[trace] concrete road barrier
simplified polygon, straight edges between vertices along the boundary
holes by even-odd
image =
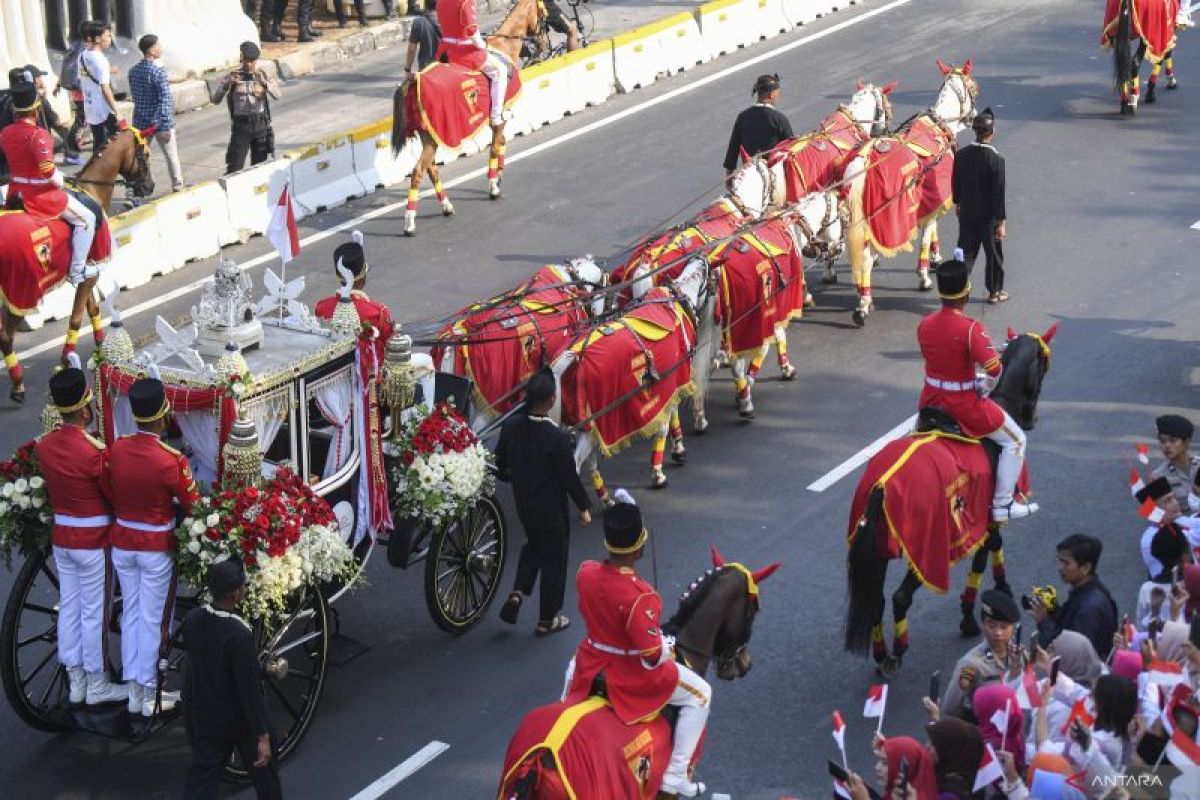
[[[145,205],[109,219],[113,247],[111,261],[103,268],[121,289],[130,289],[143,285],[150,281],[154,273],[153,268],[159,258],[160,251],[172,246],[162,241],[158,210],[154,205]]]
[[[625,93],[647,86],[656,81],[659,75],[668,73],[663,57],[663,51],[658,35],[667,20],[661,20],[620,34],[612,38],[615,80],[619,91]]]
[[[352,142],[354,169],[359,180],[368,191],[396,185],[408,179],[420,153],[419,139],[410,138],[398,156],[393,156],[391,149],[391,121],[389,117],[354,129],[348,132]]]
[[[298,206],[304,208],[308,214],[340,206],[351,199],[363,196],[368,191],[359,179],[355,171],[351,137],[347,134],[340,134],[313,145],[286,153],[291,160],[291,177],[293,197]]]
[[[220,178],[220,183],[226,196],[229,221],[239,241],[244,242],[253,236],[264,234],[282,189],[291,180],[291,160],[284,156]],[[295,212],[297,220],[306,215],[303,209],[296,207]]]
[[[579,113],[586,107],[600,105],[617,91],[612,50],[612,40],[606,39],[560,57],[561,68],[566,74],[567,83],[566,112],[570,114]]]
[[[218,253],[221,247],[239,241],[239,236],[231,224],[226,194],[218,181],[206,181],[181,192],[167,195],[153,203],[158,220],[162,244],[148,268],[151,275],[165,274],[182,267],[185,262],[209,257]]]
[[[568,112],[570,87],[568,70],[565,66],[565,58],[557,58],[536,64],[521,71],[522,91],[513,110],[514,117],[519,119],[519,124],[525,125],[531,130],[556,122]]]
[[[695,12],[703,40],[714,57],[719,55],[732,53],[738,49],[758,40],[758,33],[752,26],[757,14],[757,0],[713,0],[698,7]]]
[[[689,12],[683,12],[661,20],[663,27],[656,35],[659,40],[662,62],[668,76],[678,74],[699,64],[706,63],[712,59],[712,54],[702,37],[695,15]]]

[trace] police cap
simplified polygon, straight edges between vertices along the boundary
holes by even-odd
[[[982,593],[980,600],[982,618],[1015,625],[1020,619],[1020,611],[1014,599],[1006,593],[992,588]]]

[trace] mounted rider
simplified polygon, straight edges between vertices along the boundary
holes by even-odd
[[[956,250],[954,260],[943,262],[937,273],[938,292],[942,300],[942,309],[926,316],[918,325],[917,338],[925,363],[924,385],[918,408],[936,407],[948,412],[966,436],[990,439],[1000,446],[992,505],[992,519],[997,522],[1029,516],[1037,510],[1037,504],[1014,501],[1014,492],[1022,471],[1026,438],[1022,429],[988,394],[996,385],[1003,369],[999,357],[983,325],[962,312],[970,293],[969,270],[961,258],[961,250]],[[982,379],[975,376],[977,365],[987,374]]]
[[[504,108],[510,65],[496,52],[488,49],[479,27],[474,0],[439,0],[436,10],[438,23],[443,34],[436,55],[446,54],[450,62],[474,71],[482,72],[489,79],[491,100],[490,123],[493,127],[501,126],[506,120]]]
[[[11,175],[6,205],[10,210],[22,207],[29,214],[44,222],[60,217],[72,227],[72,254],[67,278],[76,287],[86,279],[96,276],[98,268],[87,264],[100,213],[64,189],[64,178],[54,164],[54,143],[51,133],[37,124],[38,110],[42,102],[33,77],[26,72],[21,75],[22,80],[10,84],[15,121],[0,130],[0,149],[8,162]]]
[[[351,295],[360,320],[378,333],[374,336],[376,352],[381,365],[387,342],[394,332],[394,324],[386,304],[373,300],[363,291],[369,269],[363,245],[364,235],[356,230],[351,233],[351,241],[339,245],[333,253],[334,268],[343,267],[351,272],[353,279]],[[315,307],[316,317],[326,320],[332,320],[340,296],[336,293],[332,296],[318,301]]]
[[[584,561],[577,573],[578,604],[587,628],[587,637],[581,642],[567,672],[566,701],[581,702],[591,693],[595,679],[603,673],[607,696],[616,715],[627,725],[655,716],[666,704],[679,706],[672,753],[661,789],[687,798],[705,792],[704,784],[690,780],[688,770],[703,734],[710,711],[711,688],[707,682],[687,666],[674,660],[674,641],[659,630],[662,601],[656,589],[635,573],[634,565],[642,555],[649,537],[640,510],[626,493],[619,489],[615,496],[626,498],[604,513],[605,546],[610,555],[604,562]]]

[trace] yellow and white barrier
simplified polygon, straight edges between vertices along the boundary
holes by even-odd
[[[154,203],[158,220],[162,245],[156,254],[156,260],[149,265],[150,275],[165,274],[179,268],[188,261],[210,257],[217,254],[221,247],[239,241],[239,236],[230,223],[227,199],[220,182],[206,181],[184,191],[165,196]]]
[[[103,268],[121,289],[130,289],[143,285],[150,281],[154,272],[154,268],[163,252],[173,248],[173,244],[162,240],[157,208],[152,203],[126,212],[110,219],[110,228],[113,246],[111,261]]]
[[[286,153],[291,160],[291,175],[293,198],[298,206],[311,213],[340,206],[350,199],[363,196],[368,192],[355,173],[352,143],[349,134],[342,134],[310,146]]]
[[[291,179],[291,161],[286,157],[280,157],[220,178],[220,182],[226,195],[229,221],[239,240],[244,242],[253,236],[264,233],[283,188]],[[295,205],[295,215],[298,220],[306,215],[305,210]]]
[[[570,90],[568,70],[564,68],[564,58],[557,58],[536,64],[521,71],[522,91],[513,111],[515,120],[532,131],[557,121],[568,112]]]
[[[555,59],[561,63],[560,69],[566,73],[567,87],[565,111],[570,114],[579,113],[589,106],[600,105],[616,92],[616,85],[611,40],[603,40]]]
[[[75,289],[69,282],[65,282],[45,295],[38,309],[24,318],[25,325],[31,330],[37,330],[47,323],[68,318],[74,302]]]
[[[668,71],[663,58],[663,50],[658,36],[667,20],[662,20],[619,34],[612,39],[615,80],[619,91],[627,93],[637,88],[648,86],[657,80],[658,74],[664,74]]]
[[[758,40],[758,32],[752,27],[757,13],[757,0],[713,0],[696,8],[696,16],[703,40],[714,57],[735,52],[738,48],[749,44]]]
[[[769,39],[791,30],[795,25],[789,22],[783,13],[782,0],[748,0],[746,6],[748,33],[755,36],[759,39]]]
[[[831,0],[780,0],[780,7],[781,13],[785,20],[794,27],[813,21],[820,15],[827,13],[832,10]]]
[[[703,38],[694,14],[687,12],[681,12],[661,21],[663,27],[656,35],[659,41],[663,67],[668,75],[678,74],[699,64],[709,62],[713,56]]]
[[[408,179],[420,153],[419,140],[411,137],[398,156],[393,156],[391,149],[391,119],[384,119],[351,130],[349,134],[353,147],[353,157],[355,172],[362,185],[369,191],[398,184]]]

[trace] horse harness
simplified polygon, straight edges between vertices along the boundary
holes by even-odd
[[[688,644],[677,639],[675,646],[676,661],[695,671],[694,667],[687,657],[688,651],[694,656],[707,657],[717,664],[718,673],[737,673],[739,662],[749,645],[753,621],[760,607],[759,595],[756,583],[749,569],[740,563],[732,562],[723,565],[720,569],[730,569],[742,573],[747,583],[747,600],[744,613],[744,638],[730,648],[719,652],[716,645],[709,651]]]

